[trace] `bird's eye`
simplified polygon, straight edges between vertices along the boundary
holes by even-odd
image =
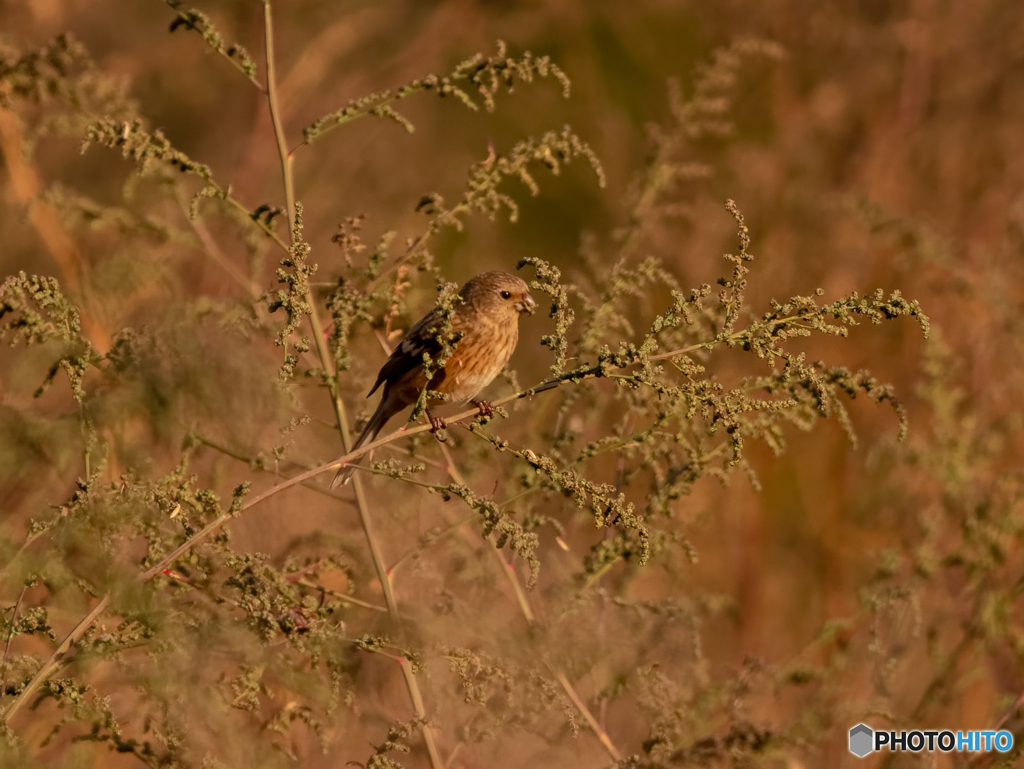
[[[508,291],[502,291],[501,290],[500,295],[502,298],[507,300],[511,298],[512,294]]]

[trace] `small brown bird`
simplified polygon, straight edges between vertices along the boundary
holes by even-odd
[[[518,342],[518,319],[522,312],[532,313],[536,305],[526,283],[517,276],[501,271],[492,271],[475,276],[461,288],[451,315],[452,333],[461,335],[442,369],[435,373],[429,383],[429,389],[446,394],[449,401],[460,403],[470,401],[504,369]],[[416,402],[426,383],[423,358],[425,351],[436,361],[443,348],[437,338],[442,319],[436,307],[409,330],[382,367],[368,397],[384,384],[384,391],[380,403],[351,450],[355,450],[374,439],[392,416]],[[354,466],[346,466],[338,470],[331,487],[346,483],[354,472]],[[435,430],[443,428],[443,422],[427,412]],[[490,412],[490,403],[474,400],[484,414]]]

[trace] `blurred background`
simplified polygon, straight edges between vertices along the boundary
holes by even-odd
[[[845,730],[862,719],[898,727],[994,728],[1024,691],[1024,628],[1020,608],[1021,321],[1024,214],[1024,4],[1010,0],[841,0],[578,2],[297,2],[276,7],[278,77],[285,130],[297,145],[303,127],[354,98],[438,73],[504,39],[512,54],[549,55],[573,82],[568,100],[552,78],[518,86],[487,113],[425,93],[397,104],[417,129],[409,135],[393,122],[364,117],[296,153],[296,183],[319,280],[330,280],[340,258],[330,239],[344,219],[362,214],[365,243],[396,229],[398,244],[424,231],[425,217],[414,209],[425,193],[458,201],[470,165],[523,139],[568,124],[595,150],[608,180],[602,189],[585,161],[571,162],[557,177],[538,172],[539,195],[507,183],[521,210],[517,222],[472,216],[463,232],[445,231],[433,246],[445,274],[460,284],[482,269],[512,269],[521,256],[539,256],[575,276],[587,238],[607,243],[631,216],[630,195],[653,153],[650,126],[670,122],[670,78],[687,94],[699,63],[739,38],[773,41],[786,52],[781,60],[750,59],[731,93],[732,136],[702,136],[680,148],[679,160],[707,164],[713,173],[679,184],[672,213],[644,229],[637,255],[656,254],[685,287],[713,282],[723,271],[721,254],[735,250],[735,224],[721,203],[732,197],[747,218],[754,256],[747,298],[754,311],[821,287],[827,300],[880,288],[920,300],[935,329],[927,342],[912,321],[861,327],[846,340],[811,340],[803,349],[894,384],[909,413],[910,437],[898,446],[892,411],[852,402],[857,448],[829,421],[807,435],[793,431],[786,455],[748,447],[762,490],[738,476],[725,488],[706,478],[680,506],[697,562],[654,565],[629,588],[632,599],[683,601],[689,618],[643,649],[630,646],[650,618],[609,620],[604,661],[574,671],[580,690],[625,754],[643,754],[655,729],[645,707],[701,708],[692,691],[732,691],[746,721],[777,736],[768,766],[852,766]],[[88,49],[101,73],[119,78],[146,118],[250,207],[284,204],[273,132],[263,97],[193,33],[167,31],[174,14],[162,3],[95,0],[0,0],[0,42],[26,52],[67,30]],[[145,247],[77,220],[68,224],[88,267],[96,316],[108,330],[145,325],[151,308],[194,296],[233,297],[240,287],[194,245],[173,239]],[[54,132],[38,138],[18,169],[6,133],[0,216],[0,275],[27,272],[69,277],[29,212],[29,199],[56,182],[103,205],[120,205],[132,164]],[[39,509],[68,493],[81,453],[27,457],[20,448],[0,465],[0,515],[14,540]],[[576,739],[499,736],[461,751],[454,766],[601,766],[608,756],[584,728]],[[358,527],[318,501],[298,511],[279,501],[234,526],[235,545],[271,553],[311,531],[337,525],[354,537]],[[381,742],[387,719],[408,710],[404,692],[383,672],[363,684],[381,698],[338,733],[353,746]],[[0,395],[5,409],[59,409],[60,393],[31,400],[46,365],[1,352]],[[244,44],[262,68],[262,4],[211,0],[200,5],[226,39]],[[208,222],[227,259],[265,291],[274,287],[275,253],[245,248],[230,221]],[[543,379],[549,359],[527,341],[549,331],[549,320],[526,319],[514,365],[523,384]],[[432,521],[425,511],[382,524],[397,555]],[[210,437],[238,446],[269,445],[265,423],[238,413],[233,434]],[[647,669],[647,700],[614,696],[617,669]],[[179,427],[166,426],[165,452],[146,459],[157,475],[172,467]],[[353,413],[363,413],[362,389],[384,357],[344,385]],[[432,281],[413,282],[408,311],[416,316],[434,301]],[[680,739],[673,766],[700,762],[696,733]],[[203,471],[227,489],[237,474],[212,457]],[[441,666],[426,685],[460,700]],[[164,221],[187,231],[185,214],[162,202]],[[706,726],[721,745],[736,715]],[[263,397],[254,383],[239,382],[238,403]],[[309,766],[333,765],[329,759],[297,749]],[[661,674],[676,680],[671,690],[652,680]],[[510,609],[488,606],[488,621]],[[939,756],[937,766],[963,761]]]

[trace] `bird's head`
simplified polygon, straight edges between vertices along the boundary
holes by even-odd
[[[520,313],[532,313],[538,305],[530,293],[528,285],[521,278],[503,271],[493,271],[480,274],[466,283],[459,292],[464,301],[478,312],[483,312],[513,321]]]

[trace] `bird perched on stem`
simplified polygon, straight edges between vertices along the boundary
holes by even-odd
[[[516,276],[499,270],[479,274],[463,286],[454,302],[449,320],[454,343],[441,368],[434,372],[428,384],[424,358],[426,352],[435,364],[444,352],[445,317],[438,307],[412,326],[384,364],[367,398],[383,384],[384,389],[380,403],[350,451],[354,451],[375,438],[391,417],[416,402],[424,388],[446,395],[448,401],[460,403],[470,401],[504,369],[518,342],[518,320],[521,313],[532,313],[536,306],[526,283]],[[333,480],[332,487],[347,483],[354,471],[355,466],[343,466]],[[444,421],[433,415],[428,408],[427,413],[434,432],[444,428]],[[493,413],[488,402],[474,400],[483,415]]]

